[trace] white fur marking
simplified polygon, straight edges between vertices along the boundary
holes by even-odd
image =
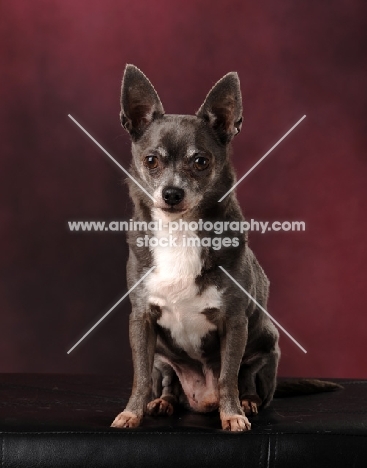
[[[157,323],[170,330],[173,338],[179,347],[186,351],[193,358],[200,359],[200,347],[202,338],[210,331],[216,329],[215,325],[208,321],[202,311],[207,308],[219,308],[221,304],[221,295],[215,286],[208,287],[199,296],[195,278],[200,274],[202,266],[201,259],[201,247],[197,245],[189,247],[183,244],[184,237],[198,237],[194,231],[175,231],[172,235],[176,239],[177,247],[152,247],[155,269],[145,281],[149,292],[149,303],[158,305],[163,313]],[[159,210],[154,210],[154,218],[161,218],[163,226],[167,221],[167,216]],[[156,237],[170,237],[167,229],[155,232]]]

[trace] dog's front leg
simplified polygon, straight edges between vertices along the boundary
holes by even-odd
[[[247,319],[244,317],[239,317],[235,314],[228,313],[232,315],[226,318],[220,340],[221,346],[221,368],[219,380],[219,411],[223,430],[236,431],[245,431],[251,429],[251,424],[241,409],[239,401],[238,382],[238,375],[241,361],[244,354],[247,342],[248,328]]]
[[[119,428],[126,428],[137,427],[140,423],[146,409],[146,406],[151,396],[151,376],[153,364],[156,342],[156,335],[155,326],[151,318],[146,314],[142,317],[136,317],[133,312],[130,318],[129,331],[133,362],[134,376],[132,393],[125,409],[116,417],[111,426]]]

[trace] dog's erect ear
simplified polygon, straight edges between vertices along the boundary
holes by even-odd
[[[120,118],[122,126],[128,131],[134,140],[138,139],[144,132],[148,125],[155,119],[161,117],[164,113],[163,107],[156,91],[148,79],[136,66],[130,64],[126,66],[122,82],[121,97],[121,107]]]
[[[196,114],[200,118],[204,119],[216,132],[221,142],[228,143],[234,136],[240,132],[242,123],[242,101],[239,78],[236,72],[230,72],[218,81],[210,91],[207,96],[204,102]]]

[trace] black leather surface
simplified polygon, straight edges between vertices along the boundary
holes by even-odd
[[[221,430],[218,413],[202,415],[183,412],[166,419],[145,418],[142,427],[132,430],[110,429],[109,425],[118,412],[122,410],[129,394],[129,384],[121,377],[54,375],[32,375],[2,374],[0,378],[0,389],[1,467],[160,467],[222,467],[226,465],[236,468],[267,467],[285,468],[322,467],[367,467],[367,381],[340,381],[345,390],[330,393],[274,400],[271,406],[252,419],[252,431],[245,433],[228,433]]]

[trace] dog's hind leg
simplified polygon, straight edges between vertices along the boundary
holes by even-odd
[[[241,406],[247,416],[257,414],[259,406],[265,407],[269,404],[273,397],[276,385],[276,375],[280,353],[277,344],[274,349],[266,353],[260,353],[249,361],[242,364],[239,373],[239,394]]]
[[[273,397],[276,387],[276,377],[278,364],[280,353],[279,349],[276,349],[266,355],[266,361],[264,365],[259,371],[256,376],[256,384],[257,392],[262,401],[262,407],[266,407],[271,401]]]
[[[259,396],[257,392],[256,383],[256,376],[259,371],[264,365],[264,360],[262,356],[249,364],[243,363],[240,368],[238,382],[240,404],[247,417],[258,413],[258,407],[262,405],[262,400]]]
[[[156,360],[155,363],[152,374],[152,392],[153,400],[147,404],[147,414],[151,416],[171,416],[177,403],[177,388],[179,384],[178,379],[175,372],[169,364]]]

